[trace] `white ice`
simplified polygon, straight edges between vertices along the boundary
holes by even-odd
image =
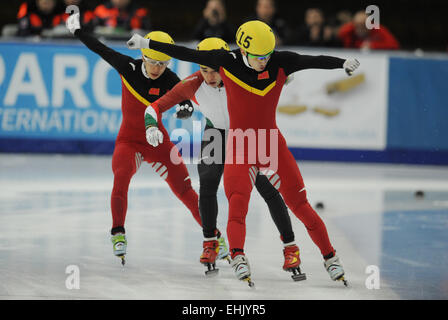
[[[325,208],[318,211],[326,225],[332,242],[345,268],[351,287],[346,289],[340,282],[331,281],[323,266],[322,257],[300,221],[291,213],[296,240],[301,250],[302,269],[307,275],[307,281],[293,282],[289,274],[281,269],[283,261],[281,241],[262,198],[253,191],[247,219],[246,253],[250,261],[255,290],[235,278],[230,266],[224,262],[218,262],[219,276],[206,279],[199,257],[202,250],[202,232],[190,214],[169,190],[167,185],[144,163],[133,179],[129,192],[126,225],[128,244],[127,262],[124,268],[113,254],[109,236],[111,224],[110,199],[113,179],[110,156],[15,155],[3,153],[0,157],[0,299],[214,299],[221,300],[244,299],[407,299],[405,292],[416,289],[416,298],[448,298],[448,268],[439,262],[448,261],[447,239],[436,231],[448,232],[448,171],[445,167],[299,162],[311,205],[323,201]],[[409,212],[417,215],[419,226],[427,226],[430,236],[400,249],[401,256],[394,254],[394,243],[400,243],[400,236],[408,236],[413,231],[402,227]],[[221,185],[219,192],[219,211],[218,226],[225,234],[228,205]],[[380,289],[369,289],[366,285],[368,266],[378,266]],[[80,289],[68,289],[66,283],[72,274],[66,273],[67,267],[73,265],[79,268]],[[196,165],[188,165],[194,188],[198,190]],[[423,251],[434,254],[430,262],[415,258]],[[415,190],[423,190],[426,196],[420,200],[414,197]],[[437,280],[424,270],[436,268]],[[433,285],[421,286],[426,276]]]

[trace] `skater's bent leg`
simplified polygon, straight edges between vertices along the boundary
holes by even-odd
[[[170,140],[157,147],[156,152],[150,150],[150,152],[146,152],[145,161],[147,161],[160,176],[163,179],[167,182],[170,188],[175,195],[189,210],[198,224],[202,227],[202,224],[199,212],[198,200],[198,196],[192,187],[190,177],[187,169],[179,154],[176,163],[173,163],[171,156],[171,149],[176,147]]]
[[[227,229],[227,235],[232,258],[243,250],[244,248],[246,232],[246,228],[245,221],[247,213],[250,194],[245,193],[233,192],[228,196],[229,206],[229,215]]]
[[[266,176],[261,174],[258,174],[255,185],[259,193],[263,198],[268,206],[271,216],[276,226],[280,233],[282,241],[285,243],[291,243],[295,239],[288,210],[278,190],[274,187]]]
[[[311,238],[320,250],[323,256],[331,255],[335,252],[330,242],[327,230],[323,221],[310,205],[308,202],[303,180],[298,166],[296,161],[287,147],[284,141],[279,145],[278,151],[279,155],[278,168],[277,172],[280,180],[280,186],[279,190],[286,204],[294,214],[305,226]]]
[[[120,227],[124,227],[125,220],[127,209],[127,199],[128,189],[132,175],[125,171],[118,171],[114,176],[114,186],[112,191],[111,200],[111,207],[113,222],[112,228],[115,229],[114,232],[119,232],[116,228]]]
[[[305,226],[312,240],[318,247],[324,257],[330,256],[334,253],[334,249],[331,245],[326,227],[323,221],[309,203],[306,196],[306,190],[301,190],[296,187],[292,187],[282,191],[283,198],[288,206],[295,215]]]
[[[206,164],[202,162],[198,164],[198,170],[200,182],[199,197],[199,209],[202,222],[203,232],[204,238],[211,238],[215,237],[217,218],[218,212],[217,193],[224,167],[223,164]]]
[[[124,233],[124,227],[127,209],[128,190],[131,179],[137,170],[135,158],[138,156],[133,148],[125,144],[117,144],[112,159],[112,168],[114,175],[114,182],[111,197],[112,225],[111,233],[114,234],[120,232]]]
[[[199,198],[198,200],[198,195],[191,186],[191,182],[189,186],[190,187],[184,188],[184,191],[180,191],[179,193],[175,192],[176,195],[187,208],[188,208],[196,222],[197,222],[199,226],[202,226],[202,220],[201,220],[198,206]]]
[[[202,227],[202,222],[200,216],[198,203],[199,201],[198,194],[194,190],[191,185],[191,181],[186,168],[184,164],[176,166],[169,169],[169,175],[166,180],[172,191],[176,196],[189,210],[198,224]]]
[[[229,212],[227,230],[227,235],[229,243],[232,259],[237,255],[243,252],[245,240],[246,230],[245,220],[247,214],[250,197],[250,195],[253,185],[249,176],[249,166],[225,165],[224,176],[224,183],[225,191],[229,204]]]

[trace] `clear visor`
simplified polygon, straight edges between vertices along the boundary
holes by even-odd
[[[159,66],[163,67],[164,66],[168,66],[170,62],[170,60],[164,61],[160,61],[149,58],[147,57],[148,56],[142,55],[144,60],[150,64],[154,66]]]
[[[272,54],[273,52],[272,50],[271,52],[265,55],[255,55],[248,53],[247,52],[248,57],[256,59],[262,61],[264,60],[268,60]]]

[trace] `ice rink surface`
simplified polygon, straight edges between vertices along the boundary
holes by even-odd
[[[307,281],[293,282],[289,274],[281,269],[283,261],[281,241],[262,198],[253,191],[247,219],[246,253],[249,259],[256,288],[252,289],[236,279],[227,262],[218,262],[219,276],[206,279],[199,257],[202,251],[202,233],[190,214],[169,190],[164,181],[144,163],[131,182],[126,226],[128,241],[127,263],[125,267],[113,256],[109,233],[111,225],[110,200],[113,179],[110,156],[11,155],[3,153],[0,157],[0,299],[136,299],[189,300],[276,299],[286,300],[317,299],[448,299],[448,171],[446,167],[299,162],[312,206],[321,201],[325,208],[317,210],[327,226],[331,240],[345,268],[351,287],[346,289],[340,282],[331,281],[323,266],[322,257],[299,220],[291,213],[296,240],[301,250],[302,269],[307,275]],[[225,234],[228,205],[221,185],[219,192],[219,209],[218,226]],[[69,290],[65,285],[72,279],[71,266],[79,268],[80,288]],[[194,188],[199,191],[196,165],[188,165]],[[414,197],[417,190],[425,192],[423,197]],[[379,289],[371,288],[374,283],[379,284]]]

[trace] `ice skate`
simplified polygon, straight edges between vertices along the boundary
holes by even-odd
[[[342,281],[345,286],[348,287],[348,283],[346,279],[344,277],[345,273],[342,264],[341,264],[338,256],[334,255],[333,257],[328,259],[324,261],[324,265],[332,280],[337,281]]]
[[[231,262],[230,255],[224,236],[223,238],[222,236],[218,238],[219,248],[217,259],[221,260],[225,260],[230,264]]]
[[[235,273],[236,277],[240,280],[245,281],[248,283],[249,287],[254,287],[254,283],[251,280],[250,266],[247,257],[243,254],[239,254],[233,258],[231,263]]]
[[[125,257],[127,245],[127,242],[126,237],[124,233],[118,233],[116,234],[111,236],[111,241],[113,245],[113,251],[114,255],[120,258],[123,266],[125,265]]]
[[[291,277],[295,281],[299,281],[306,280],[306,274],[301,272],[300,265],[301,262],[299,254],[300,254],[299,249],[296,245],[289,245],[284,248],[283,252],[285,260],[283,266],[283,270],[294,273]]]
[[[216,269],[216,267],[215,262],[218,255],[219,249],[219,242],[216,240],[211,240],[209,241],[204,241],[203,244],[203,252],[200,258],[200,262],[206,266],[208,270],[206,271],[205,272],[206,276],[214,276],[218,274],[219,269]]]

